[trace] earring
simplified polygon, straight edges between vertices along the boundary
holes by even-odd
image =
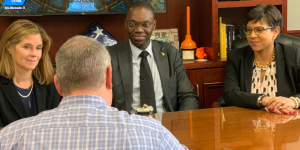
[[[274,41],[276,38],[277,37],[273,37]]]

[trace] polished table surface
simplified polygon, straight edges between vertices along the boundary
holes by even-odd
[[[183,111],[158,114],[154,114],[154,118],[161,121],[163,126],[164,126],[178,139],[180,143],[186,146],[191,150],[260,150],[300,150],[300,143],[299,139],[300,135],[300,115],[279,115],[272,113],[265,112],[264,110],[258,110],[235,107],[224,107],[222,108],[217,108],[188,111]]]
[[[224,107],[222,108],[204,109],[189,111],[170,112],[168,113],[154,114],[154,118],[161,121],[163,126],[164,126],[178,139],[180,143],[186,146],[191,150],[300,150],[300,143],[299,139],[300,135],[300,112],[294,115],[279,115],[272,113],[268,113],[262,110],[258,110],[235,107]]]

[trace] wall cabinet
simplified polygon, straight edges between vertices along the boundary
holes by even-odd
[[[221,96],[222,92],[223,76],[224,78],[225,68],[223,67],[221,68],[216,68],[202,69],[188,70],[186,71],[191,83],[194,87],[194,91],[196,92],[199,97],[199,107],[200,109],[207,108],[211,108],[212,103],[214,102]]]

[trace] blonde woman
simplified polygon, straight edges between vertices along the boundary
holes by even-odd
[[[34,116],[43,111],[57,107],[59,103],[59,95],[53,83],[53,78],[54,74],[49,55],[48,54],[51,44],[51,39],[42,27],[28,20],[20,19],[22,20],[17,20],[10,25],[4,33],[0,41],[0,127],[3,127],[16,120],[27,117]]]

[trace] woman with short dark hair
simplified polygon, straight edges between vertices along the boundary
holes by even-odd
[[[258,5],[247,14],[247,24],[245,31],[249,45],[239,49],[233,50],[228,53],[225,76],[223,86],[223,95],[226,105],[250,108],[264,108],[268,111],[280,114],[292,114],[297,112],[294,109],[299,107],[300,103],[300,89],[299,84],[300,77],[299,73],[300,67],[300,48],[277,43],[275,40],[279,35],[283,24],[283,18],[279,10],[274,5]]]

